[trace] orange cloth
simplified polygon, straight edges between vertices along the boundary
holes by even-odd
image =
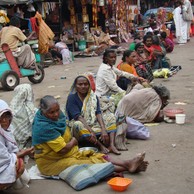
[[[50,43],[53,39],[55,35],[54,34],[47,24],[46,24],[42,18],[41,14],[38,13],[40,12],[36,12],[35,18],[37,18],[39,27],[38,40],[39,45],[38,52],[42,54],[45,53],[47,53],[49,49]]]
[[[133,75],[138,77],[138,75],[135,68],[131,65],[127,63],[123,62],[122,62],[118,64],[117,68],[120,70],[133,74]]]

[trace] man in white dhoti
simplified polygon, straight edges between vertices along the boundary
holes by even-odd
[[[173,16],[175,24],[176,29],[176,33],[177,43],[180,44],[185,44],[187,41],[187,22],[183,20],[182,11],[182,3],[181,1],[177,1],[175,10],[173,12]]]
[[[190,33],[191,23],[193,19],[193,13],[191,3],[189,0],[183,0],[183,8],[187,13],[187,21],[186,19],[187,27],[187,39],[189,42],[190,38]]]

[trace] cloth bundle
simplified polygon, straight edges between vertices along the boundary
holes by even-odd
[[[97,183],[101,180],[113,174],[114,170],[114,167],[112,163],[108,162],[107,163],[91,164],[75,165],[71,166],[60,173],[59,176],[62,179],[66,182],[77,191],[81,190],[89,186],[93,185]]]

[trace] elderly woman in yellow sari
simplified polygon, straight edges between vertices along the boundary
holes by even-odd
[[[69,124],[72,128],[73,134],[78,140],[90,143],[97,146],[104,153],[112,152],[116,154],[120,154],[116,148],[115,145],[116,121],[114,114],[110,112],[107,115],[106,112],[101,113],[100,104],[98,98],[91,89],[90,83],[87,77],[81,75],[76,78],[73,84],[67,101],[66,108],[67,115],[69,120]]]
[[[78,143],[75,137],[71,137],[70,128],[66,124],[66,118],[64,114],[60,109],[60,106],[57,100],[52,96],[44,96],[40,101],[40,108],[36,113],[32,129],[32,142],[34,146],[35,152],[35,158],[38,168],[42,174],[47,175],[58,175],[66,169],[75,165],[90,164],[99,164],[108,163],[108,165],[112,165],[112,171],[107,175],[106,168],[101,172],[104,177],[112,174],[110,173],[118,172],[116,173],[127,171],[131,173],[135,173],[147,170],[148,162],[144,161],[145,153],[140,154],[136,157],[130,160],[118,160],[101,153],[96,153],[91,150],[80,151],[78,147]],[[97,172],[96,177],[100,175]],[[73,176],[77,173],[73,173],[72,176]],[[97,168],[96,171],[99,172]],[[69,178],[72,180],[72,177]]]

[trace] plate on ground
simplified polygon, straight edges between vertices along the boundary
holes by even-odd
[[[82,147],[78,149],[80,150],[78,151],[82,151],[93,150],[94,152],[98,152],[98,149],[95,147]]]

